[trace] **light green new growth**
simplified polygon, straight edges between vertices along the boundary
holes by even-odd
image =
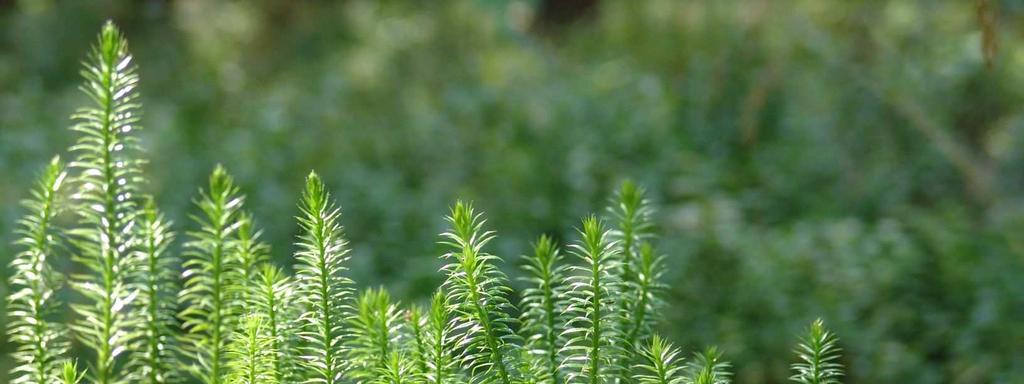
[[[654,335],[651,339],[649,345],[640,349],[637,353],[643,358],[644,362],[637,366],[637,370],[643,372],[633,376],[633,379],[642,384],[683,384],[686,382],[682,372],[684,367],[679,364],[679,358],[680,350],[657,335]]]
[[[456,352],[455,325],[452,321],[451,307],[446,296],[441,292],[436,292],[431,301],[431,305],[426,317],[423,338],[424,359],[426,367],[423,376],[426,383],[439,384],[461,382],[457,379],[457,362],[454,357]]]
[[[375,384],[396,384],[419,383],[414,372],[415,370],[414,363],[409,360],[407,356],[397,351],[392,351],[381,365],[374,371],[373,378],[367,382]]]
[[[399,352],[399,346],[401,331],[400,312],[397,305],[391,302],[389,294],[384,290],[367,289],[358,301],[355,312],[348,321],[352,334],[348,357],[349,362],[353,369],[352,378],[359,380],[370,380],[381,372],[385,372],[391,369],[400,369],[396,366],[387,367],[393,353]]]
[[[138,334],[136,328],[141,320],[134,316],[137,312],[130,310],[138,293],[129,280],[128,272],[134,270],[137,259],[134,254],[135,219],[139,212],[136,203],[140,161],[132,156],[137,144],[131,134],[138,129],[139,109],[136,91],[138,76],[125,40],[113,24],[108,21],[81,72],[86,81],[81,88],[93,104],[80,109],[73,115],[75,123],[71,129],[81,135],[71,150],[78,155],[70,167],[77,171],[75,202],[80,225],[70,231],[76,253],[74,258],[87,272],[73,277],[73,287],[86,298],[86,303],[71,306],[79,317],[72,329],[83,345],[92,352],[94,360],[89,364],[88,375],[93,383],[104,384],[126,381],[130,373],[122,369],[127,353]]]
[[[340,215],[323,183],[315,173],[311,173],[307,178],[300,208],[302,213],[298,219],[302,230],[298,245],[300,250],[296,253],[297,285],[298,296],[304,303],[300,336],[304,344],[303,355],[300,360],[305,369],[304,375],[309,382],[329,384],[338,383],[342,380],[344,358],[342,340],[346,315],[345,306],[349,301],[351,281],[343,275],[348,251],[346,242],[342,237],[342,228],[338,220]]]
[[[79,384],[84,379],[84,375],[80,372],[78,367],[77,362],[65,361],[62,366],[60,373],[60,378],[59,383],[64,384]],[[59,381],[53,381],[54,384]]]
[[[227,383],[232,384],[277,384],[277,374],[274,370],[274,361],[277,354],[273,347],[274,341],[268,333],[264,316],[260,314],[254,313],[242,317],[227,351],[228,368],[230,373]]]
[[[656,290],[664,288],[659,284],[661,258],[648,241],[651,236],[653,225],[651,218],[653,210],[645,196],[645,190],[627,179],[620,187],[608,210],[617,225],[610,233],[610,237],[618,242],[622,255],[622,293],[625,298],[619,302],[623,316],[624,343],[623,348],[622,365],[628,368],[620,371],[620,380],[628,383],[632,379],[628,367],[633,365],[644,341],[650,335],[653,323],[651,314],[656,312],[660,303]]]
[[[483,230],[484,221],[480,215],[475,213],[471,204],[458,201],[447,218],[451,226],[449,231],[442,234],[442,243],[451,249],[442,257],[450,262],[441,269],[449,275],[444,285],[448,301],[452,306],[458,328],[464,332],[459,343],[463,347],[462,356],[466,366],[471,370],[475,382],[510,384],[516,379],[507,359],[518,355],[517,346],[509,342],[516,339],[512,326],[514,319],[505,311],[514,309],[506,297],[510,292],[505,276],[494,264],[499,258],[482,250],[495,237],[493,232]]]
[[[716,347],[710,347],[702,353],[696,354],[695,359],[687,364],[687,383],[698,384],[729,384],[731,381],[731,376],[728,370],[730,364],[721,360],[721,353]]]
[[[218,165],[210,176],[208,190],[200,193],[200,197],[195,203],[202,213],[192,218],[201,228],[189,233],[189,240],[186,244],[186,257],[183,276],[185,284],[179,300],[187,307],[178,315],[183,320],[185,357],[195,361],[186,368],[197,378],[205,384],[222,384],[226,375],[226,350],[231,334],[241,310],[236,283],[241,280],[240,265],[238,258],[233,256],[237,248],[235,237],[240,224],[239,215],[243,199],[233,181],[224,168]]]
[[[177,292],[179,287],[177,270],[180,260],[169,253],[168,249],[174,238],[174,234],[170,230],[170,223],[158,212],[153,199],[148,198],[138,219],[139,237],[140,243],[137,250],[140,261],[137,280],[141,290],[138,307],[142,321],[141,338],[142,347],[135,348],[129,364],[129,371],[134,373],[133,381],[141,383],[158,384],[172,382],[179,374],[176,370],[179,363],[173,353],[177,322],[175,318]]]
[[[271,347],[275,352],[273,363],[274,380],[279,383],[289,382],[294,379],[293,375],[295,368],[294,346],[296,339],[293,335],[295,329],[294,324],[298,317],[292,306],[295,300],[294,282],[277,267],[266,264],[257,276],[256,281],[250,288],[253,304],[245,309],[248,313],[259,313],[265,315],[266,331],[272,343]]]
[[[50,264],[56,250],[60,244],[59,230],[54,227],[54,218],[60,209],[58,198],[67,175],[58,157],[54,157],[36,183],[30,198],[22,202],[28,212],[18,223],[16,245],[21,249],[10,263],[12,274],[9,281],[11,293],[8,299],[8,315],[7,334],[16,346],[13,355],[16,365],[12,370],[12,384],[49,384],[57,381],[60,373],[62,359],[68,348],[65,329],[62,324],[52,322],[47,318],[59,308],[54,295],[60,285],[59,276]]]
[[[843,375],[841,365],[837,362],[840,356],[841,349],[837,346],[838,339],[826,329],[822,320],[817,318],[811,325],[796,350],[801,361],[792,365],[794,373],[790,380],[804,384],[840,384],[839,378]]]
[[[234,254],[241,269],[239,276],[240,280],[236,283],[239,288],[244,288],[257,283],[259,273],[264,265],[269,259],[269,245],[261,241],[262,231],[256,228],[254,217],[248,212],[241,212],[238,220],[239,224],[236,236],[236,245]],[[254,299],[251,295],[251,289],[243,289],[241,294],[244,305],[251,306]]]
[[[427,360],[428,356],[428,347],[425,333],[427,324],[427,320],[423,307],[413,304],[406,313],[411,346],[411,356],[414,366],[415,374],[419,380],[425,381],[425,375],[428,370]]]

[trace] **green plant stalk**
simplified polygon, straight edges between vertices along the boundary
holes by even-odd
[[[200,364],[191,371],[206,384],[222,384],[227,373],[225,365],[226,353],[235,319],[242,307],[238,296],[239,266],[232,254],[235,250],[234,236],[239,226],[239,213],[244,201],[232,179],[222,166],[217,166],[209,178],[209,188],[196,203],[204,215],[195,219],[201,226],[201,230],[190,233],[192,239],[186,245],[190,250],[191,259],[185,261],[185,287],[180,296],[181,301],[189,305],[179,316],[185,321],[183,325],[188,332],[188,341]]]
[[[174,362],[169,354],[170,349],[167,344],[173,336],[173,310],[167,301],[170,300],[177,285],[171,271],[175,268],[175,260],[168,260],[167,248],[174,236],[168,229],[169,225],[158,212],[152,199],[146,200],[139,223],[142,244],[141,255],[144,262],[142,267],[143,293],[142,308],[144,315],[143,335],[145,346],[141,360],[141,367],[135,368],[147,383],[154,384],[165,383],[175,374],[171,372]]]
[[[86,80],[82,89],[96,105],[78,110],[73,116],[77,123],[71,129],[84,134],[71,149],[80,155],[71,165],[82,170],[80,192],[74,196],[84,205],[77,212],[86,225],[71,232],[80,240],[75,243],[82,252],[75,258],[98,276],[79,276],[74,287],[92,302],[92,306],[76,305],[71,307],[83,317],[74,328],[80,340],[95,352],[96,359],[89,373],[97,384],[106,384],[124,380],[123,374],[117,371],[118,360],[134,339],[134,313],[122,310],[130,306],[134,295],[125,275],[131,269],[131,232],[136,211],[133,196],[137,161],[119,153],[133,147],[129,138],[118,138],[136,128],[138,104],[132,101],[138,96],[133,92],[138,80],[124,39],[111,22],[103,26],[98,45],[94,48],[91,63],[87,63],[82,73]]]
[[[490,315],[483,307],[476,280],[467,276],[468,287],[471,296],[471,301],[483,328],[483,330],[490,353],[492,363],[496,365],[501,381],[505,384],[511,384],[510,376],[505,365],[503,358],[499,349],[499,344],[498,339],[490,322]]]
[[[279,383],[285,383],[287,362],[290,357],[285,350],[286,344],[284,340],[285,336],[280,311],[288,298],[281,295],[286,295],[290,285],[278,267],[266,264],[258,275],[258,284],[256,293],[261,299],[257,305],[253,306],[252,310],[265,315],[267,331],[271,340],[271,347],[276,351],[273,361],[273,377]]]
[[[621,277],[624,284],[624,294],[631,299],[619,300],[620,312],[631,314],[631,316],[622,318],[621,326],[628,331],[626,335],[621,364],[628,366],[635,360],[640,334],[646,325],[648,298],[651,285],[650,275],[644,274],[644,265],[637,255],[640,242],[646,237],[651,226],[650,217],[651,210],[644,196],[645,190],[629,180],[625,180],[621,185],[608,210],[616,220],[618,227],[614,234],[620,244],[622,255],[622,272]],[[625,384],[632,381],[628,367],[620,372],[619,380]]]
[[[571,245],[574,254],[583,261],[584,266],[571,266],[579,274],[571,277],[574,297],[568,310],[572,315],[571,325],[564,333],[570,337],[563,349],[568,354],[562,365],[575,371],[569,379],[574,381],[580,377],[592,384],[614,379],[625,367],[621,366],[622,356],[616,349],[623,341],[622,330],[618,328],[622,323],[619,312],[619,287],[618,274],[621,270],[618,265],[619,250],[616,243],[608,238],[608,232],[602,222],[593,215],[583,219],[582,227],[578,231],[582,239]]]
[[[524,291],[521,308],[523,309],[523,331],[533,334],[534,338],[539,336],[545,356],[546,371],[553,383],[561,383],[558,356],[559,336],[563,321],[559,312],[558,296],[564,294],[560,287],[561,282],[565,277],[563,271],[564,267],[559,265],[561,260],[560,252],[552,239],[547,236],[541,236],[534,245],[534,253],[530,256],[525,256],[526,261],[525,268],[530,277],[525,279],[535,286]]]
[[[340,275],[345,269],[343,265],[347,258],[346,244],[341,235],[341,227],[337,222],[340,213],[330,200],[330,196],[318,175],[311,173],[307,178],[301,206],[302,214],[300,221],[302,232],[299,244],[300,250],[296,255],[298,262],[300,294],[307,304],[309,310],[304,316],[307,330],[303,334],[311,358],[305,361],[306,366],[318,376],[318,380],[327,384],[339,382],[342,371],[341,330],[345,317],[343,305],[348,299],[348,287],[352,282]]]
[[[464,272],[459,281],[464,282],[466,296],[463,304],[469,304],[470,310],[479,323],[487,350],[487,354],[491,365],[497,372],[500,382],[504,384],[512,384],[512,378],[506,365],[501,350],[502,342],[492,322],[490,312],[485,308],[483,303],[488,302],[481,295],[482,288],[478,273],[486,273],[487,265],[477,250],[491,238],[490,233],[485,233],[478,237],[478,231],[481,224],[474,213],[471,205],[459,200],[453,208],[449,220],[453,225],[455,232],[446,234],[456,247],[458,251],[452,253],[457,259],[458,268]]]
[[[601,350],[600,346],[602,342],[601,337],[603,336],[602,327],[602,294],[601,283],[602,274],[596,265],[592,270],[591,279],[595,288],[591,300],[591,321],[593,325],[593,330],[591,334],[591,347],[589,351],[589,361],[591,365],[590,374],[590,380],[591,384],[600,384],[601,354]]]
[[[640,243],[638,263],[639,271],[636,281],[636,296],[637,302],[633,305],[631,313],[632,321],[626,338],[627,362],[633,357],[639,349],[636,345],[639,341],[641,334],[648,325],[647,320],[649,313],[649,307],[654,296],[654,290],[661,272],[657,270],[660,264],[659,256],[655,255],[653,247],[648,243]]]
[[[835,361],[839,359],[840,350],[837,346],[837,338],[825,328],[824,323],[820,318],[812,323],[802,341],[798,346],[796,350],[801,362],[792,365],[793,374],[790,379],[795,382],[806,384],[839,384],[839,379],[843,374],[840,364]]]
[[[431,336],[430,341],[431,354],[430,359],[430,368],[434,370],[427,373],[427,379],[433,378],[433,384],[445,384],[450,375],[449,368],[451,361],[452,351],[448,343],[449,339],[449,330],[448,323],[450,318],[449,307],[446,296],[438,290],[432,298],[428,322],[429,332]]]
[[[398,352],[399,337],[401,331],[397,306],[391,303],[390,296],[385,289],[368,289],[361,295],[357,305],[357,310],[349,319],[349,326],[352,331],[350,339],[350,364],[360,371],[353,375],[357,379],[364,379],[364,375],[387,370],[386,366],[393,352]]]
[[[67,174],[58,157],[54,157],[37,182],[31,198],[23,203],[30,211],[19,223],[18,233],[24,236],[15,242],[25,248],[10,263],[14,272],[10,280],[11,293],[9,297],[9,322],[7,328],[11,339],[17,346],[13,356],[19,366],[12,369],[14,384],[45,384],[57,381],[58,369],[56,364],[67,348],[65,337],[58,324],[52,323],[45,318],[46,312],[56,304],[53,295],[59,285],[53,270],[46,260],[56,246],[55,231],[52,222],[57,212],[57,198]]]
[[[427,345],[424,339],[423,318],[423,309],[419,306],[413,306],[408,312],[409,323],[412,336],[412,341],[414,349],[413,356],[417,370],[420,375],[426,375],[428,369],[426,360],[427,352]]]

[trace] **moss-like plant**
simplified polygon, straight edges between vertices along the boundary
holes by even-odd
[[[526,340],[526,346],[531,353],[540,356],[547,376],[553,382],[561,382],[559,347],[565,343],[564,334],[568,320],[566,313],[569,303],[566,284],[567,270],[562,253],[553,240],[547,236],[541,236],[534,245],[532,255],[526,256],[524,268],[529,276],[525,279],[530,285],[523,291],[522,310],[522,333]]]
[[[174,233],[169,229],[171,224],[158,211],[152,199],[148,199],[142,209],[138,222],[139,234],[138,256],[140,259],[137,280],[141,290],[138,307],[142,321],[140,342],[145,346],[133,350],[134,354],[128,368],[136,374],[133,379],[143,383],[158,384],[172,382],[177,375],[178,362],[175,353],[175,339],[177,324],[175,317],[177,292],[180,286],[178,280],[180,260],[169,252],[169,247],[174,238]]]
[[[507,297],[510,292],[506,277],[496,266],[497,257],[486,252],[484,248],[494,237],[494,233],[483,229],[484,221],[471,204],[460,201],[455,204],[447,218],[451,226],[450,230],[442,235],[445,243],[451,250],[443,256],[450,261],[442,270],[449,275],[444,285],[448,301],[452,306],[457,328],[464,332],[460,337],[463,361],[472,374],[472,381],[493,382],[508,384],[517,381],[510,360],[518,356],[517,345],[511,342],[516,336],[512,329],[514,321],[508,311],[513,308]]]
[[[242,266],[235,254],[237,250],[236,233],[241,224],[239,220],[243,199],[233,181],[224,168],[219,166],[210,175],[208,189],[202,192],[196,204],[202,214],[193,217],[200,229],[189,233],[189,241],[184,245],[187,249],[184,274],[185,282],[180,298],[185,307],[178,316],[183,320],[185,357],[192,362],[186,367],[197,379],[208,384],[219,384],[224,382],[227,361],[226,352],[237,319],[241,314],[241,304],[237,282],[242,279]]]
[[[353,371],[352,378],[359,380],[370,381],[380,373],[385,372],[393,373],[399,371],[406,372],[410,371],[389,361],[400,354],[400,342],[402,322],[400,322],[400,313],[397,305],[391,302],[390,296],[386,290],[368,289],[363,293],[358,301],[355,312],[348,321],[352,336],[348,355],[348,359]]]
[[[790,380],[804,384],[840,384],[839,378],[843,375],[841,366],[838,362],[841,350],[837,345],[838,339],[830,332],[826,328],[822,319],[817,319],[811,324],[796,351],[801,361],[792,365],[794,373]]]
[[[244,316],[237,328],[227,351],[229,374],[227,382],[233,384],[277,384],[279,375],[275,370],[275,361],[277,353],[274,347],[274,341],[269,335],[264,315],[256,313]]]
[[[80,221],[70,232],[75,258],[87,272],[73,278],[73,287],[86,298],[86,303],[76,303],[72,307],[78,315],[78,320],[73,326],[74,334],[93,354],[87,374],[91,381],[102,384],[127,381],[131,373],[123,368],[130,349],[139,334],[136,330],[141,320],[132,309],[139,292],[128,276],[138,265],[135,255],[137,218],[140,214],[138,188],[141,176],[133,133],[139,129],[140,107],[136,90],[139,79],[125,40],[117,28],[107,22],[81,73],[86,80],[81,88],[91,101],[90,105],[79,109],[73,116],[75,123],[71,130],[80,134],[71,151],[78,155],[70,165],[75,172],[75,213]]]
[[[297,292],[304,306],[300,321],[302,322],[300,335],[303,341],[303,355],[300,360],[304,368],[303,376],[314,382],[329,384],[341,382],[344,371],[344,352],[342,342],[345,332],[344,325],[349,313],[346,306],[351,294],[351,281],[343,275],[348,252],[346,241],[342,237],[342,229],[339,222],[340,212],[331,200],[330,196],[318,175],[311,173],[307,178],[300,208],[302,213],[298,220],[302,231],[299,242],[300,249],[296,255],[297,267]]]
[[[257,313],[265,316],[265,331],[271,342],[270,346],[275,353],[273,360],[273,379],[279,383],[291,382],[294,378],[296,360],[295,351],[295,337],[297,314],[294,304],[296,297],[293,280],[282,272],[279,268],[268,264],[263,266],[255,281],[249,288],[253,303],[245,309],[249,313]]]
[[[677,363],[680,355],[680,350],[660,337],[656,335],[650,341],[649,346],[641,348],[638,353],[643,356],[645,363],[639,365],[638,370],[643,372],[633,377],[639,382],[643,384],[678,384],[685,383],[686,378],[682,374],[684,367]]]
[[[59,196],[67,176],[64,166],[55,156],[38,180],[30,198],[23,203],[29,212],[19,222],[17,245],[21,250],[11,262],[12,275],[10,279],[11,293],[9,297],[7,333],[17,346],[13,356],[17,365],[13,370],[12,384],[43,384],[56,382],[61,374],[61,365],[68,346],[65,327],[61,324],[50,321],[51,315],[61,307],[56,301],[55,294],[61,283],[58,275],[53,269],[51,260],[60,243],[59,231],[54,227],[54,219],[60,208]]]
[[[640,187],[625,182],[611,205],[609,224],[595,216],[584,218],[575,241],[563,251],[553,239],[542,235],[524,261],[526,290],[516,293],[500,268],[503,259],[487,250],[495,235],[471,204],[456,201],[447,218],[450,228],[441,235],[445,279],[428,304],[404,310],[382,287],[356,295],[346,271],[349,247],[343,236],[340,212],[318,174],[308,175],[299,205],[297,248],[293,277],[271,263],[271,249],[261,241],[253,216],[243,210],[243,194],[223,167],[216,167],[195,202],[194,229],[188,232],[181,257],[175,251],[173,230],[150,196],[142,197],[143,176],[130,134],[137,128],[139,108],[134,91],[138,80],[123,38],[111,24],[105,25],[85,67],[85,91],[92,103],[75,114],[78,143],[71,149],[77,156],[67,172],[56,158],[48,165],[25,205],[29,211],[20,222],[11,283],[9,334],[17,345],[12,382],[19,384],[144,382],[260,383],[561,384],[567,383],[722,384],[730,382],[729,366],[714,347],[683,362],[682,351],[655,333],[662,296],[663,256],[654,248],[653,208]],[[841,374],[835,337],[818,320],[798,348],[800,362],[794,365],[793,381],[810,384],[836,384]],[[71,279],[81,297],[72,306],[76,318],[72,327],[53,321],[52,313],[63,308],[55,299],[61,280],[51,261],[69,252],[85,271]],[[90,363],[81,369],[67,357],[69,332],[80,342]],[[67,179],[78,189],[68,205],[60,198]],[[71,230],[55,226],[62,212],[72,212]],[[518,298],[522,312],[511,303]]]
[[[602,221],[593,216],[585,218],[579,231],[581,239],[571,246],[571,251],[582,263],[571,268],[577,273],[571,279],[570,305],[567,311],[572,318],[565,333],[569,340],[562,349],[565,359],[562,365],[569,373],[569,382],[585,382],[593,384],[610,382],[625,369],[621,364],[623,342],[621,301],[622,289],[622,279],[619,273],[621,253],[616,251],[617,244],[610,239],[608,230]]]

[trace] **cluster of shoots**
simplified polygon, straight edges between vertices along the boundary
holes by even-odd
[[[341,223],[341,213],[320,176],[310,172],[297,211],[299,234],[292,265],[276,266],[253,216],[245,209],[245,197],[224,168],[217,167],[196,199],[192,222],[180,237],[147,193],[135,135],[140,119],[136,70],[122,34],[108,22],[83,67],[83,90],[91,102],[73,115],[77,140],[67,167],[57,157],[47,165],[25,204],[27,213],[20,222],[10,284],[8,334],[16,346],[12,384],[95,383],[264,383],[484,383],[507,384],[544,383],[729,383],[729,366],[714,347],[689,357],[655,332],[662,304],[664,256],[656,249],[652,209],[641,188],[630,182],[623,183],[604,216],[586,216],[565,246],[549,236],[540,236],[520,262],[525,289],[517,292],[503,271],[503,259],[487,250],[495,234],[469,202],[455,202],[447,217],[448,230],[441,235],[444,281],[426,303],[403,307],[383,289],[356,290],[347,270],[349,248]],[[799,362],[793,365],[793,381],[811,384],[837,383],[841,375],[836,340],[818,320],[798,348]],[[70,258],[80,272],[67,276],[55,270],[55,258]],[[57,300],[61,289],[73,290],[69,304]],[[58,321],[69,308],[73,322]]]

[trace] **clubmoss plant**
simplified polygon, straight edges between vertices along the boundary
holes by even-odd
[[[641,348],[638,352],[644,358],[645,362],[638,366],[638,371],[643,371],[634,377],[639,383],[646,384],[680,384],[685,383],[686,378],[682,375],[683,367],[677,363],[680,353],[680,349],[676,348],[656,334],[650,341],[649,346]]]
[[[294,284],[293,280],[287,276],[276,266],[265,264],[258,275],[255,283],[249,287],[253,298],[253,304],[245,309],[249,313],[257,313],[265,316],[265,329],[271,342],[271,347],[275,354],[273,360],[273,379],[279,383],[290,382],[295,379],[294,375],[296,362],[295,347],[297,337],[293,336],[296,330],[297,310],[293,304],[296,299]]]
[[[81,383],[84,378],[84,376],[81,372],[78,367],[77,362],[65,361],[62,366],[61,371],[60,380],[53,382],[58,382],[64,384],[77,384]]]
[[[137,336],[140,319],[132,308],[139,292],[129,279],[129,275],[137,266],[135,251],[136,219],[140,212],[137,202],[141,162],[135,155],[137,145],[133,133],[139,129],[140,107],[136,90],[139,79],[125,40],[117,28],[107,22],[81,73],[86,80],[81,88],[92,103],[73,114],[75,122],[71,129],[80,135],[71,150],[78,155],[70,165],[75,172],[75,213],[78,217],[78,225],[69,232],[75,249],[74,258],[87,272],[73,278],[73,286],[87,301],[71,306],[79,317],[73,328],[78,339],[92,354],[87,375],[92,382],[106,384],[127,381],[130,372],[123,369],[126,357]]]
[[[351,281],[343,275],[348,257],[347,243],[342,237],[342,228],[339,222],[340,210],[334,205],[320,177],[314,172],[307,177],[300,210],[303,214],[298,218],[302,231],[298,244],[300,249],[296,255],[297,281],[297,292],[304,306],[300,320],[302,324],[300,333],[303,343],[303,356],[299,359],[304,368],[303,376],[314,382],[329,384],[341,382],[344,371],[344,352],[342,340],[345,334],[345,319],[349,317],[348,302],[351,292]]]
[[[226,350],[237,319],[241,314],[241,304],[236,283],[242,279],[241,264],[235,255],[238,250],[235,238],[237,230],[241,227],[240,215],[243,199],[233,181],[224,168],[219,166],[210,175],[208,189],[200,193],[200,197],[195,203],[201,213],[193,218],[200,228],[189,233],[183,277],[186,282],[179,298],[185,307],[180,314],[185,332],[183,350],[188,361],[193,362],[186,367],[197,379],[208,384],[219,384],[224,382],[227,361]]]
[[[793,375],[790,380],[804,384],[838,384],[843,374],[841,366],[838,362],[841,350],[837,345],[838,339],[830,332],[826,328],[822,319],[817,319],[811,324],[796,351],[800,361],[792,365]]]
[[[566,281],[567,275],[567,267],[564,263],[563,256],[553,239],[547,236],[541,236],[534,245],[532,255],[526,256],[523,268],[527,273],[526,282],[530,285],[523,291],[522,310],[522,333],[526,341],[526,346],[531,353],[540,356],[547,375],[552,382],[561,382],[559,347],[564,344],[564,333],[568,319],[565,314],[569,306]]]
[[[56,156],[46,168],[31,193],[31,198],[22,203],[29,212],[19,221],[18,238],[15,243],[21,250],[11,262],[12,275],[10,279],[11,293],[9,297],[7,334],[17,346],[13,356],[17,366],[12,372],[12,384],[43,384],[56,382],[61,374],[61,364],[69,347],[65,327],[61,324],[50,321],[51,315],[61,307],[56,300],[55,293],[61,284],[58,274],[53,270],[51,259],[60,245],[59,231],[54,226],[54,218],[59,212],[61,203],[59,197],[67,175],[63,165]]]
[[[397,305],[391,302],[390,296],[386,290],[368,289],[363,293],[358,301],[354,315],[348,321],[352,336],[348,355],[348,359],[353,368],[353,379],[370,381],[381,372],[393,373],[397,371],[408,372],[412,370],[391,364],[390,360],[400,354],[400,340],[403,324],[400,320],[401,313]]]
[[[176,296],[180,285],[178,281],[180,260],[169,252],[169,248],[174,239],[174,234],[170,229],[170,224],[158,210],[150,197],[145,203],[138,220],[138,238],[140,243],[137,249],[137,257],[139,257],[137,282],[140,287],[140,292],[138,308],[142,321],[140,342],[142,347],[133,348],[133,355],[128,369],[136,374],[133,380],[140,383],[157,384],[172,382],[181,373],[175,372],[178,365],[177,357],[174,352],[177,323],[175,318],[176,308]]]
[[[475,212],[471,204],[460,201],[455,204],[447,219],[451,226],[450,230],[442,234],[444,244],[451,248],[443,257],[450,262],[441,269],[449,275],[444,285],[449,302],[452,306],[457,328],[463,332],[460,338],[463,362],[471,371],[471,381],[490,383],[512,384],[516,379],[509,360],[518,355],[514,344],[515,334],[512,330],[514,319],[506,312],[514,308],[507,298],[511,290],[506,281],[506,276],[494,265],[499,258],[484,251],[484,247],[494,238],[494,233],[483,229],[484,221],[481,215]]]
[[[729,384],[729,365],[713,347],[684,362],[682,350],[656,334],[663,293],[664,257],[655,249],[653,209],[640,186],[625,182],[611,205],[609,224],[595,216],[586,216],[578,230],[578,239],[563,251],[552,237],[541,236],[523,262],[525,289],[516,293],[501,269],[504,260],[486,249],[496,236],[472,205],[458,200],[446,218],[450,228],[441,235],[444,281],[428,303],[404,309],[382,288],[356,293],[346,274],[349,248],[343,236],[340,212],[318,174],[309,173],[299,205],[297,251],[294,255],[294,277],[272,263],[270,248],[262,242],[253,217],[243,209],[244,196],[223,167],[216,167],[195,202],[194,223],[178,255],[172,225],[160,212],[153,198],[141,191],[145,184],[134,148],[140,106],[135,101],[138,78],[121,34],[108,22],[83,71],[90,105],[75,114],[76,156],[67,172],[56,157],[45,169],[25,205],[29,213],[20,221],[12,270],[8,333],[16,344],[13,384],[203,383],[208,384],[348,383],[387,384],[621,384]],[[816,320],[797,350],[801,361],[793,365],[793,381],[808,384],[836,384],[841,376],[836,338]],[[63,305],[55,299],[62,282],[52,260],[70,255],[86,272],[73,276],[73,288],[81,294],[71,306],[75,317],[72,327],[52,320]],[[82,369],[68,357],[70,332],[89,363]],[[68,202],[60,197],[71,180],[77,189]],[[66,211],[70,229],[55,225]]]
[[[277,384],[276,378],[280,375],[275,371],[274,361],[277,354],[273,347],[274,341],[267,332],[265,318],[262,314],[254,313],[242,317],[227,351],[229,374],[227,382],[233,384]]]
[[[688,376],[687,382],[695,384],[727,384],[731,382],[731,375],[728,370],[730,366],[729,362],[722,361],[722,353],[716,347],[710,347],[700,353],[696,354],[694,359],[687,364]]]
[[[621,265],[620,254],[617,250],[617,244],[609,236],[609,231],[601,220],[593,215],[584,219],[579,232],[580,240],[571,246],[571,251],[582,263],[571,268],[576,274],[570,278],[570,304],[567,310],[571,317],[568,329],[564,333],[569,341],[561,348],[565,358],[562,365],[569,372],[568,381],[573,382],[585,382],[593,384],[610,382],[626,368],[621,366],[623,341],[621,304],[622,280],[618,272]]]
[[[432,298],[428,313],[425,322],[423,338],[423,347],[425,351],[424,364],[426,368],[422,376],[426,383],[440,384],[445,383],[462,383],[458,362],[455,358],[456,348],[458,342],[456,324],[453,320],[450,303],[448,301],[448,297],[441,292],[437,292]]]

